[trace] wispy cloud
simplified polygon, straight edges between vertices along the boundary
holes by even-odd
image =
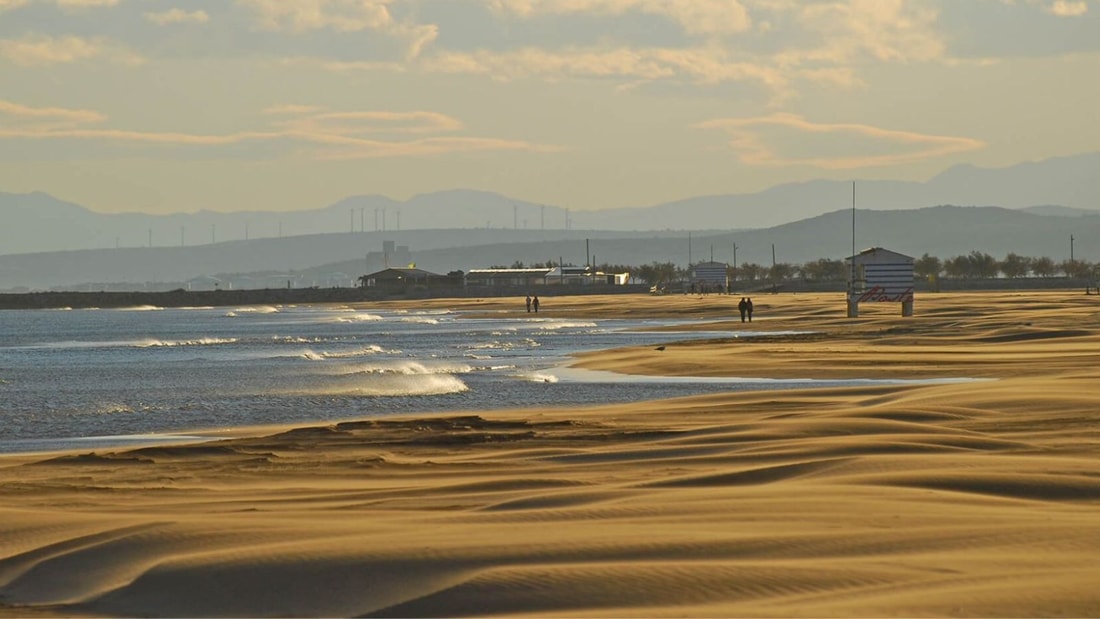
[[[0,138],[34,140],[97,140],[102,142],[172,146],[224,147],[249,143],[271,143],[277,149],[279,144],[296,144],[313,146],[307,156],[319,159],[341,159],[435,155],[455,152],[504,151],[555,152],[559,147],[535,144],[524,141],[470,136],[433,136],[410,140],[382,139],[378,136],[397,134],[435,134],[459,131],[464,127],[461,122],[446,115],[427,111],[396,112],[388,111],[326,112],[315,106],[289,105],[272,106],[263,112],[282,117],[267,130],[212,134],[138,131],[125,129],[93,128],[87,125],[104,122],[107,117],[95,111],[58,108],[37,108],[0,100]]]
[[[178,8],[174,8],[167,11],[159,12],[148,12],[144,14],[146,20],[159,25],[179,24],[188,23],[200,24],[208,22],[210,18],[206,12],[201,10],[187,11]]]
[[[632,12],[664,16],[679,24],[687,33],[695,35],[732,34],[747,31],[752,27],[752,20],[743,3],[737,0],[490,0],[489,5],[499,12],[516,15],[527,18],[542,15],[565,14],[605,15],[618,16]]]
[[[7,126],[17,126],[25,130],[33,130],[41,132],[46,132],[63,128],[98,123],[106,120],[106,116],[96,111],[88,110],[52,107],[38,108],[27,106],[4,100],[0,100],[0,127]]]
[[[1047,8],[1051,14],[1063,17],[1076,17],[1084,15],[1088,12],[1088,3],[1083,0],[1078,0],[1074,1],[1068,0],[1057,0]]]
[[[0,13],[3,13],[4,11],[11,10],[27,5],[27,0],[0,0]]]
[[[729,136],[729,145],[743,163],[761,166],[785,166],[808,165],[826,169],[849,169],[909,163],[952,154],[982,149],[986,146],[984,142],[972,138],[932,135],[881,128],[863,124],[841,123],[815,123],[795,114],[774,114],[760,117],[715,119],[696,124],[697,129],[725,131]],[[866,150],[867,154],[823,156],[809,156],[781,153],[781,143],[799,143],[807,136],[834,138],[825,144],[823,150],[843,151]],[[804,137],[790,141],[778,133],[783,131],[793,132]]]
[[[120,4],[120,0],[57,0],[58,7],[76,9],[113,7]]]
[[[297,34],[320,30],[329,30],[339,33],[371,31],[403,41],[406,57],[415,58],[438,36],[438,27],[433,24],[422,24],[411,21],[400,21],[394,18],[389,9],[394,0],[236,0],[239,4],[251,9],[255,17],[255,27],[264,30]]]
[[[0,39],[0,57],[18,65],[29,66],[37,66],[74,63],[96,59],[101,59],[118,64],[140,64],[143,60],[133,51],[107,39],[72,36],[55,37],[42,34],[32,34],[19,39]]]

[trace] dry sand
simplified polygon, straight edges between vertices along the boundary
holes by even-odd
[[[580,366],[631,373],[721,376],[899,378],[965,377],[995,379],[981,382],[729,394],[594,408],[419,416],[269,432],[206,444],[0,458],[0,615],[208,616],[1100,616],[1100,298],[1073,292],[920,295],[914,318],[902,319],[898,305],[864,306],[861,319],[845,319],[841,295],[760,295],[754,325],[731,320],[737,297],[708,296],[543,298],[544,316],[694,316],[730,331],[727,339],[680,344],[672,332],[663,352],[649,347],[585,355]],[[432,306],[519,313],[523,299],[429,301]],[[813,333],[739,339],[740,329]]]

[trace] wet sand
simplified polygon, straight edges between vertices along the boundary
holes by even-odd
[[[737,296],[542,297],[542,316],[695,317],[698,328],[729,333],[712,341],[680,343],[672,331],[663,350],[642,347],[586,354],[577,366],[633,374],[791,378],[981,378],[977,382],[721,394],[645,403],[585,408],[418,415],[315,427],[251,429],[227,441],[0,458],[0,615],[127,616],[875,616],[1100,616],[1100,297],[1069,291],[919,295],[914,318],[901,318],[899,305],[863,305],[861,319],[846,319],[841,295],[758,295],[752,325],[735,318]],[[426,300],[417,307],[524,313],[523,299]],[[746,330],[777,332],[772,337],[738,338]]]

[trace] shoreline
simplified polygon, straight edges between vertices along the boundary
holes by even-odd
[[[548,316],[696,316],[731,332],[726,338],[668,344],[585,353],[574,363],[589,369],[633,374],[794,377],[809,370],[833,376],[989,378],[949,384],[867,385],[784,391],[729,392],[629,404],[399,416],[258,430],[217,441],[55,455],[0,457],[0,615],[87,616],[915,616],[1094,616],[1099,614],[1099,490],[1094,464],[1100,453],[1100,393],[1094,394],[1100,359],[1100,303],[1076,293],[972,293],[917,296],[916,317],[901,319],[896,306],[871,307],[849,321],[837,295],[760,295],[753,329],[814,331],[829,336],[738,338],[732,297],[653,297],[626,306],[620,299],[562,298],[544,306]],[[450,302],[458,310],[517,312],[506,300]]]

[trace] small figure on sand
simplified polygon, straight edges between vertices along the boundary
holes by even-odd
[[[751,298],[746,298],[746,307],[748,322],[752,323],[752,319],[754,307]]]
[[[526,310],[529,314],[532,310],[532,299],[530,295],[527,295],[526,300]]]
[[[531,303],[535,313],[539,312],[540,301],[537,295],[536,294],[533,298]]]
[[[746,297],[741,297],[740,301],[738,304],[738,309],[740,314],[741,322],[746,322],[748,307]]]

